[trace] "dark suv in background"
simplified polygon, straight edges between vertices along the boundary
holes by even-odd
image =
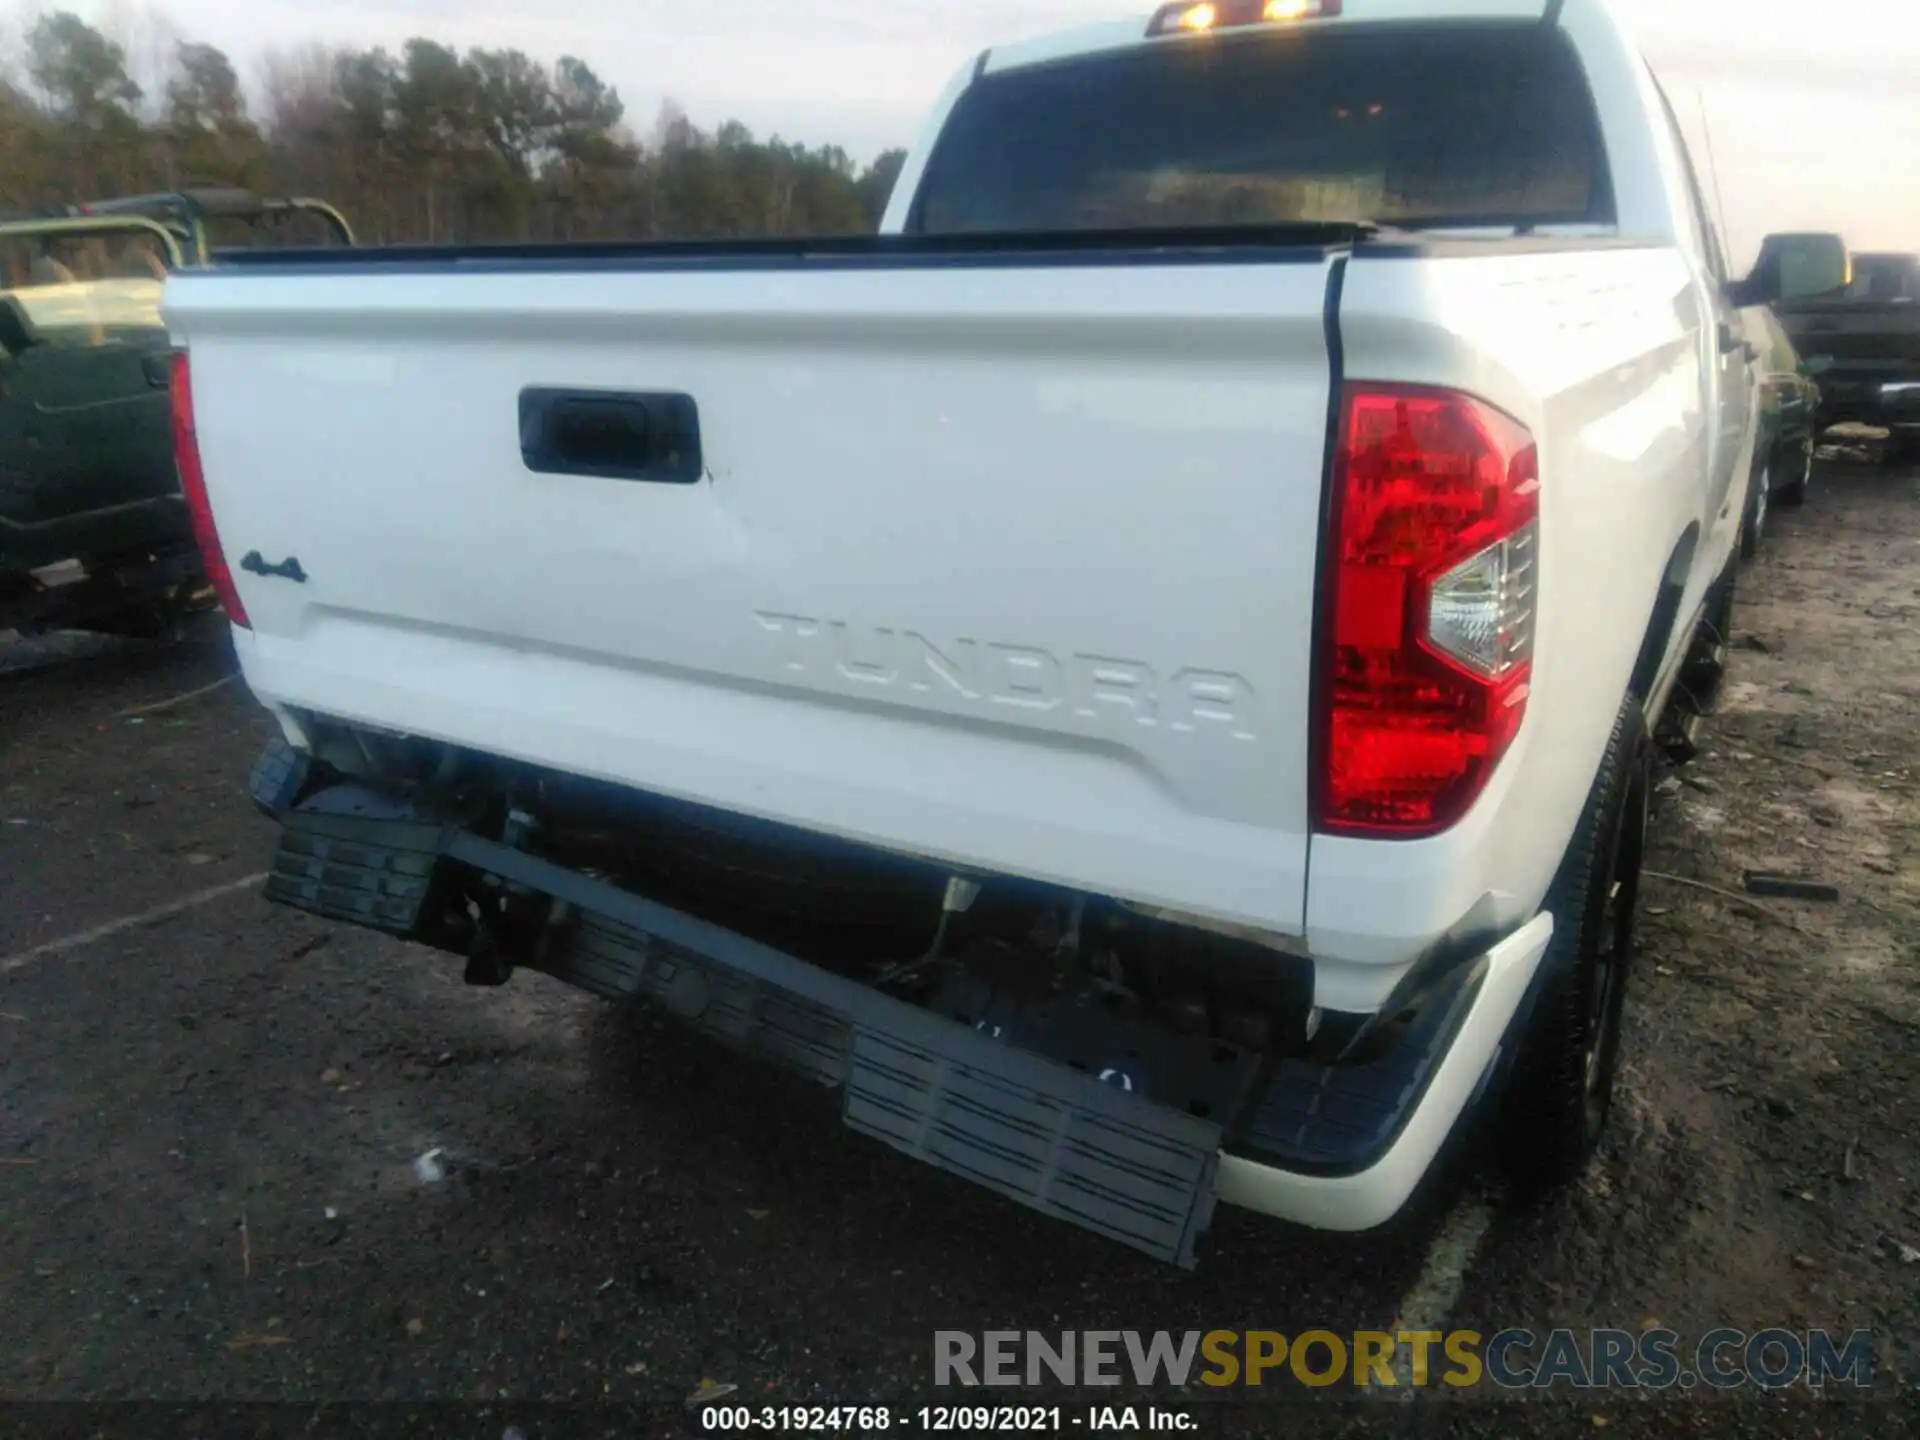
[[[1809,374],[1817,381],[1822,399],[1817,419],[1822,428],[1850,421],[1889,430],[1888,461],[1901,465],[1920,460],[1920,256],[1897,254],[1856,254],[1851,283],[1841,291],[1780,304],[1775,310]]]

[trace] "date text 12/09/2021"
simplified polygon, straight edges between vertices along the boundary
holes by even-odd
[[[1172,1432],[1197,1430],[1197,1417],[1186,1411],[1148,1406],[1104,1405],[1082,1407],[942,1405],[903,1409],[880,1406],[779,1406],[709,1405],[702,1410],[702,1429],[714,1431],[771,1431],[868,1434],[892,1430],[932,1432],[1054,1432],[1078,1430],[1095,1434],[1134,1430]]]

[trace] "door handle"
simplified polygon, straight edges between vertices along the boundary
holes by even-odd
[[[1757,357],[1756,349],[1751,342],[1738,334],[1731,325],[1722,321],[1718,327],[1718,338],[1720,353],[1725,354],[1740,352],[1744,360],[1750,362]]]

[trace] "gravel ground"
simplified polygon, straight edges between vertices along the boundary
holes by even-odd
[[[1920,1322],[1920,962],[1920,481],[1833,464],[1803,511],[1778,512],[1769,548],[1743,579],[1737,660],[1705,757],[1662,785],[1641,958],[1630,1000],[1628,1065],[1614,1138],[1583,1185],[1553,1203],[1522,1211],[1463,1182],[1387,1237],[1329,1238],[1222,1211],[1198,1272],[1175,1273],[911,1164],[839,1127],[823,1096],[526,973],[504,991],[467,990],[452,960],[266,905],[253,888],[274,840],[242,790],[266,731],[215,625],[170,650],[67,638],[0,646],[0,1401],[301,1402],[223,1418],[114,1405],[0,1408],[0,1434],[396,1433],[549,1436],[699,1429],[684,1398],[710,1380],[752,1405],[928,1400],[934,1329],[1387,1329],[1414,1313],[1477,1329],[1667,1325],[1694,1339],[1713,1327],[1874,1328],[1911,1378]],[[1428,1395],[1410,1406],[1295,1389],[1283,1409],[1288,1433],[1611,1434],[1920,1433],[1914,1390],[1874,1396],[1564,1393],[1534,1400]],[[1836,883],[1840,902],[1755,901],[1739,892],[1753,868]],[[1275,1433],[1272,1404],[1199,1410],[1200,1434]],[[310,1407],[370,1401],[463,1403],[424,1410]],[[172,905],[172,913],[90,937],[97,928]],[[640,1406],[620,1414],[538,1406]]]

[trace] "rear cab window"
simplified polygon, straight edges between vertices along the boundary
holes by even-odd
[[[1565,34],[1535,22],[1424,22],[1404,24],[1234,31],[1169,39],[985,75],[964,92],[937,141],[909,215],[908,232],[935,235],[1361,222],[1403,228],[1612,224],[1615,216],[1599,123],[1584,71]]]

